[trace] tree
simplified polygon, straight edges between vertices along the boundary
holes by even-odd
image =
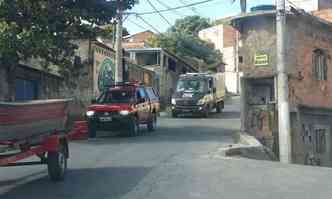
[[[195,15],[196,16],[188,16],[181,19],[176,20],[174,25],[168,30],[171,32],[179,32],[187,34],[192,34],[196,36],[198,36],[198,32],[203,29],[210,27],[211,25],[208,19],[207,18],[203,18],[199,16]]]
[[[213,44],[202,40],[198,36],[198,32],[203,29],[210,27],[207,19],[202,18],[195,16],[191,17],[186,17],[182,19],[176,21],[175,25],[171,27],[166,33],[157,35],[153,37],[148,40],[149,45],[153,47],[161,47],[166,49],[178,56],[183,58],[193,65],[198,69],[204,69],[202,70],[210,69],[215,70],[218,65],[222,62],[222,55],[219,51],[215,50]]]
[[[77,39],[86,37],[90,35],[94,32],[97,25],[109,24],[116,14],[116,2],[105,0],[9,0],[0,0],[0,65],[6,67],[8,76],[7,80],[10,92],[6,98],[11,102],[14,98],[14,74],[20,60],[27,60],[30,58],[36,58],[43,61],[45,68],[51,63],[57,65],[66,71],[73,65],[72,60],[76,47],[71,41]],[[124,9],[129,9],[134,5],[136,0],[124,0],[123,5]]]
[[[114,39],[115,29],[115,25],[111,24],[109,24],[104,26],[103,26],[97,29],[99,30],[96,30],[96,36],[100,36],[105,38],[108,39],[112,40]],[[129,30],[128,32],[127,28],[123,27],[123,34],[121,35],[126,36],[130,35],[129,34]]]

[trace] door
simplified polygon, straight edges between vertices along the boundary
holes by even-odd
[[[330,134],[330,128],[327,126],[319,125],[315,125],[313,130],[314,130],[313,134],[314,140],[314,151],[315,157],[319,163],[320,166],[331,166],[331,148],[330,143],[331,139]]]
[[[17,101],[32,100],[37,99],[38,95],[38,86],[37,81],[29,80],[28,80],[17,78],[15,82],[15,100]]]
[[[149,102],[145,91],[144,88],[138,88],[136,92],[137,98],[137,105],[139,121],[142,122],[147,122],[149,117]]]

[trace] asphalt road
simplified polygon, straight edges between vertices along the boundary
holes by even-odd
[[[232,133],[239,128],[239,119],[238,99],[234,99],[223,114],[212,114],[210,119],[194,118],[181,118],[175,119],[163,117],[159,118],[158,131],[149,134],[143,126],[143,135],[138,137],[103,137],[93,141],[84,141],[74,142],[70,144],[71,156],[69,162],[69,168],[65,182],[57,183],[50,182],[48,178],[45,166],[31,166],[11,168],[0,168],[0,198],[5,199],[9,198],[14,199],[20,198],[35,199],[43,199],[47,198],[52,199],[58,198],[67,199],[92,199],[96,198],[101,199],[112,199],[125,197],[128,193],[142,186],[153,189],[153,184],[167,179],[163,178],[168,175],[169,171],[162,168],[174,167],[174,169],[179,169],[182,161],[186,161],[205,156],[216,151],[219,148],[233,143]],[[139,184],[152,177],[150,185]],[[175,160],[179,160],[178,164]],[[164,190],[166,194],[168,190]]]
[[[70,143],[71,155],[66,181],[58,183],[53,183],[49,181],[45,167],[41,166],[10,168],[0,168],[0,199],[16,199],[20,198],[31,199],[141,199],[168,199],[207,198],[211,199],[230,198],[238,199],[249,198],[274,198],[278,199],[283,198],[330,198],[332,191],[332,169],[287,165],[271,162],[227,158],[220,155],[220,148],[224,147],[233,143],[232,134],[239,129],[239,99],[236,98],[227,102],[224,112],[209,119],[193,118],[183,118],[177,119],[159,118],[159,130],[151,134],[144,130],[145,134],[139,137],[112,137],[100,138],[94,141],[83,141]]]

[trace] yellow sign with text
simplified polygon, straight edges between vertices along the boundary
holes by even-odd
[[[254,60],[255,66],[267,66],[269,63],[269,59],[267,58],[269,58],[267,54],[255,54],[255,56]]]

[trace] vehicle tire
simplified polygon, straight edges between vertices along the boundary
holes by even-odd
[[[210,108],[208,107],[204,110],[203,117],[208,118],[210,113]]]
[[[222,107],[220,102],[219,101],[216,105],[216,111],[217,113],[221,113]]]
[[[48,169],[48,173],[51,180],[56,182],[64,180],[65,175],[67,168],[67,158],[68,156],[65,144],[60,144],[58,151],[54,152],[48,152],[47,159]]]
[[[153,113],[152,118],[152,119],[147,125],[148,131],[151,131],[149,132],[155,131],[157,124],[157,117],[156,113]]]
[[[137,117],[133,117],[130,122],[129,130],[128,135],[129,136],[133,137],[134,136],[138,136],[139,134],[140,129],[139,128],[139,123]]]
[[[94,125],[90,123],[89,125],[88,123],[88,134],[89,138],[96,138],[96,129]]]
[[[178,116],[178,114],[174,112],[172,112],[172,118],[177,118]]]

